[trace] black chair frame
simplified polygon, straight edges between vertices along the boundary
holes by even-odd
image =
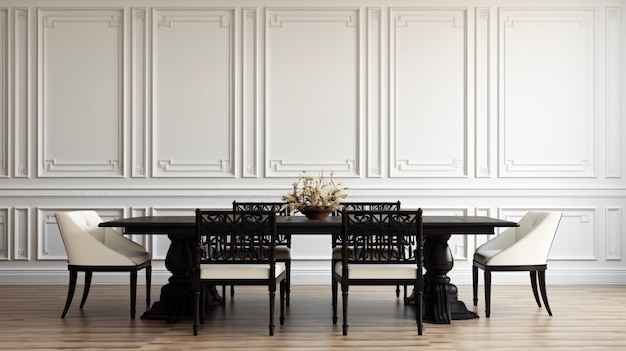
[[[233,201],[233,211],[272,211],[278,216],[289,216],[289,202],[243,202]],[[275,259],[279,262],[284,262],[286,267],[286,279],[285,283],[286,287],[286,306],[290,305],[291,266],[291,258],[277,258]],[[277,234],[277,239],[276,246],[283,246],[290,250],[292,245],[292,238],[291,234]],[[230,293],[231,299],[234,295],[234,286],[231,285]],[[222,293],[225,298],[225,286],[223,286]]]
[[[68,265],[68,269],[70,275],[68,291],[66,302],[61,318],[65,317],[71,305],[77,282],[78,272],[85,272],[85,279],[83,293],[80,305],[81,310],[85,304],[90,290],[93,272],[130,272],[130,290],[131,294],[130,299],[131,306],[130,310],[131,318],[135,318],[136,312],[136,303],[137,277],[138,271],[145,268],[146,278],[146,306],[150,306],[151,274],[152,268],[150,260],[139,265],[129,266],[94,266]]]
[[[207,286],[218,285],[260,285],[268,287],[269,295],[269,334],[273,336],[275,327],[274,322],[275,297],[276,286],[280,284],[280,325],[284,324],[285,286],[285,271],[276,277],[275,249],[276,245],[276,230],[275,213],[271,211],[250,211],[206,210],[196,209],[196,250],[193,275],[194,307],[195,312],[193,329],[194,335],[198,334],[199,324],[204,324],[204,314]],[[202,265],[212,266],[216,268],[224,264],[232,265],[263,264],[268,266],[269,272],[267,277],[251,279],[234,276],[228,277],[205,279],[201,279]]]
[[[333,324],[337,324],[338,283],[342,288],[343,330],[343,335],[347,335],[348,325],[348,294],[350,285],[410,285],[414,286],[416,309],[416,322],[419,336],[423,334],[423,296],[424,288],[423,265],[423,236],[422,209],[416,210],[380,211],[342,211],[342,248],[341,275],[334,266],[332,272],[333,277],[332,290]],[[378,277],[350,278],[350,266],[355,266],[361,264],[388,264],[390,269],[399,264],[408,264],[415,265],[415,276],[410,278],[382,278]]]
[[[498,271],[528,271],[530,274],[530,281],[534,297],[538,307],[541,307],[537,285],[539,285],[539,289],[541,294],[541,298],[549,315],[553,316],[548,302],[545,275],[547,269],[547,265],[531,265],[509,266],[493,266],[485,265],[474,260],[472,268],[473,296],[473,305],[477,307],[478,297],[478,268],[484,270],[485,307],[485,313],[487,318],[490,318],[491,287],[491,272]]]

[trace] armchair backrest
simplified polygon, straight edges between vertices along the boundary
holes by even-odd
[[[138,263],[119,251],[124,251],[128,252],[132,251],[145,252],[142,246],[127,239],[111,228],[102,228],[97,226],[102,222],[100,217],[96,211],[88,210],[56,212],[55,215],[68,258],[69,265],[90,265],[97,266],[101,265],[114,266],[134,265]]]
[[[342,211],[342,261],[345,269],[349,264],[370,263],[415,263],[421,265],[422,255],[423,230],[422,219],[422,209],[416,210],[380,211]]]
[[[554,211],[529,211],[519,222],[519,227],[509,228],[489,241],[477,248],[477,251],[486,250],[497,250],[498,252],[489,259],[488,265],[542,265],[547,263],[548,256],[559,225],[562,213]]]

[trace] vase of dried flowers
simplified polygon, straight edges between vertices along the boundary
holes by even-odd
[[[305,171],[300,175],[297,182],[293,183],[293,190],[290,194],[283,196],[283,200],[288,201],[291,214],[297,211],[302,212],[308,219],[322,219],[326,217],[336,210],[340,209],[340,201],[347,196],[346,187],[342,187],[340,183],[335,183],[333,179],[333,172],[330,172],[328,182],[321,171],[319,177],[315,177],[307,176]]]

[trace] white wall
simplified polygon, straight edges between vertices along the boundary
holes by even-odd
[[[229,207],[233,200],[276,201],[287,192],[301,170],[333,170],[355,200],[401,200],[403,207],[423,207],[426,214],[484,215],[517,220],[529,209],[560,210],[564,214],[549,260],[548,282],[626,282],[626,211],[624,94],[626,0],[532,1],[495,0],[299,1],[273,0],[210,1],[0,0],[0,282],[66,282],[65,252],[53,215],[57,210],[96,209],[105,219],[154,214],[191,214],[196,207]],[[296,238],[294,280],[299,283],[329,282],[329,238],[319,237]],[[456,261],[451,275],[456,283],[469,282],[472,252],[487,237],[457,236],[450,242]],[[155,254],[155,281],[165,281],[168,275],[162,264],[169,243],[167,237],[135,237]],[[495,282],[527,282],[525,275],[494,275]],[[108,276],[95,281],[126,281],[126,277]]]

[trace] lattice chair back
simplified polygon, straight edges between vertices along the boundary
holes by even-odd
[[[341,215],[341,211],[395,211],[400,210],[400,201],[394,202],[341,202],[341,208],[331,214],[335,216]],[[334,247],[341,247],[341,235],[337,234],[333,234],[332,245]]]

